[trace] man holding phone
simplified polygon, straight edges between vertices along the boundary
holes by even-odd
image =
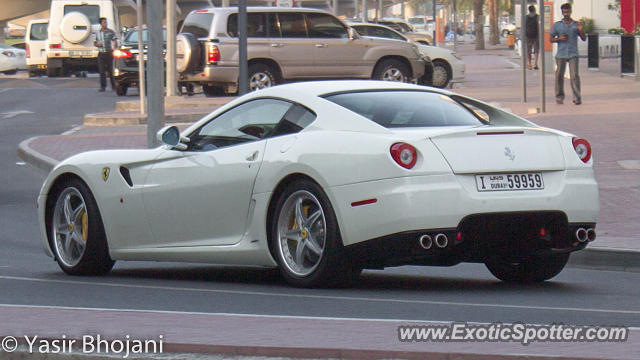
[[[556,61],[557,67],[555,75],[555,86],[556,102],[563,105],[564,97],[564,75],[567,63],[569,63],[572,90],[574,98],[573,103],[579,105],[582,103],[581,96],[579,72],[579,57],[577,43],[578,36],[582,41],[586,41],[586,36],[583,32],[583,27],[581,23],[574,21],[571,17],[572,9],[570,3],[566,3],[561,6],[563,19],[555,23],[552,29],[550,41],[558,44],[556,56]]]

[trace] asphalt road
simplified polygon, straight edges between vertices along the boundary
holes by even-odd
[[[366,271],[357,287],[346,289],[297,289],[287,286],[274,270],[164,263],[118,262],[112,273],[104,277],[71,277],[64,275],[54,262],[43,253],[38,232],[35,201],[43,176],[31,168],[17,164],[16,149],[19,142],[32,136],[62,133],[80,124],[84,113],[112,110],[117,98],[113,92],[97,93],[97,79],[43,79],[34,81],[16,80],[0,76],[0,182],[0,290],[0,304],[47,305],[55,306],[170,311],[383,319],[493,322],[559,323],[586,325],[623,325],[640,327],[640,273],[566,269],[551,282],[533,285],[515,285],[503,283],[493,278],[483,265],[469,264],[446,268],[422,267],[403,267],[381,271]]]

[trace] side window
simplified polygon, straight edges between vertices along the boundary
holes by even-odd
[[[263,38],[268,36],[266,19],[266,15],[263,13],[247,13],[247,37],[254,37]],[[238,14],[231,14],[228,19],[227,28],[227,33],[232,37],[238,37]]]
[[[306,15],[308,31],[309,31],[309,37],[314,38],[348,38],[348,32],[342,23],[337,19],[330,15],[317,13],[307,13]]]
[[[294,104],[287,112],[282,119],[268,136],[268,137],[272,137],[289,134],[297,133],[309,125],[315,120],[316,116],[313,112],[298,104]]]
[[[363,36],[369,36],[368,26],[352,26],[358,33],[359,34]]]
[[[304,17],[303,13],[283,12],[278,14],[278,18],[280,26],[281,33],[283,38],[307,38],[307,31],[305,23]]]
[[[381,34],[382,37],[394,39],[399,40],[406,41],[406,39],[404,37],[397,33],[388,29],[381,28],[377,28],[377,30],[380,30],[382,35]]]
[[[267,16],[267,20],[268,36],[272,38],[280,38],[281,36],[280,29],[277,16],[276,13],[267,13],[266,16]]]
[[[91,24],[99,24],[100,13],[98,5],[64,5],[64,15],[73,12],[79,12],[87,16]]]
[[[189,151],[207,151],[242,143],[260,140],[269,136],[292,106],[290,102],[274,99],[257,99],[242,104],[214,118],[190,135]]]

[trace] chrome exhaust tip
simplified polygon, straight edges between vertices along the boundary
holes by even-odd
[[[596,232],[594,228],[591,228],[587,229],[587,240],[590,242],[594,241],[596,238]]]
[[[440,248],[445,248],[448,244],[448,238],[445,234],[441,233],[439,234],[437,234],[435,238],[435,244]]]
[[[433,245],[433,242],[431,236],[427,234],[423,234],[425,235],[420,236],[419,241],[420,246],[424,249],[427,250],[431,249]]]
[[[588,233],[587,230],[581,227],[577,229],[575,235],[578,241],[583,243],[587,241],[588,237]]]

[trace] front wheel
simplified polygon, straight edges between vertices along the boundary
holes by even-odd
[[[569,258],[569,254],[560,254],[562,255],[544,256],[532,256],[517,262],[506,261],[501,259],[493,259],[486,262],[486,266],[495,277],[503,281],[508,282],[530,283],[546,281],[552,278],[561,272],[567,263]]]
[[[295,286],[306,287],[311,287],[333,285],[343,285],[356,279],[361,270],[349,263],[344,254],[342,242],[336,218],[332,207],[326,195],[319,185],[309,180],[304,179],[291,182],[277,199],[271,231],[271,246],[280,268],[281,273],[287,282]]]
[[[410,78],[410,73],[409,69],[406,64],[398,60],[394,59],[387,59],[378,64],[374,70],[373,79],[378,80],[400,82],[408,82]]]
[[[78,179],[71,179],[53,191],[48,204],[51,208],[48,212],[47,226],[49,227],[49,238],[56,260],[63,271],[71,275],[100,275],[108,273],[112,268],[115,262],[110,258],[102,220],[95,199],[86,184]]]
[[[433,61],[433,86],[440,88],[445,88],[449,83],[452,77],[450,66],[446,62],[439,60],[435,60],[437,61]]]

